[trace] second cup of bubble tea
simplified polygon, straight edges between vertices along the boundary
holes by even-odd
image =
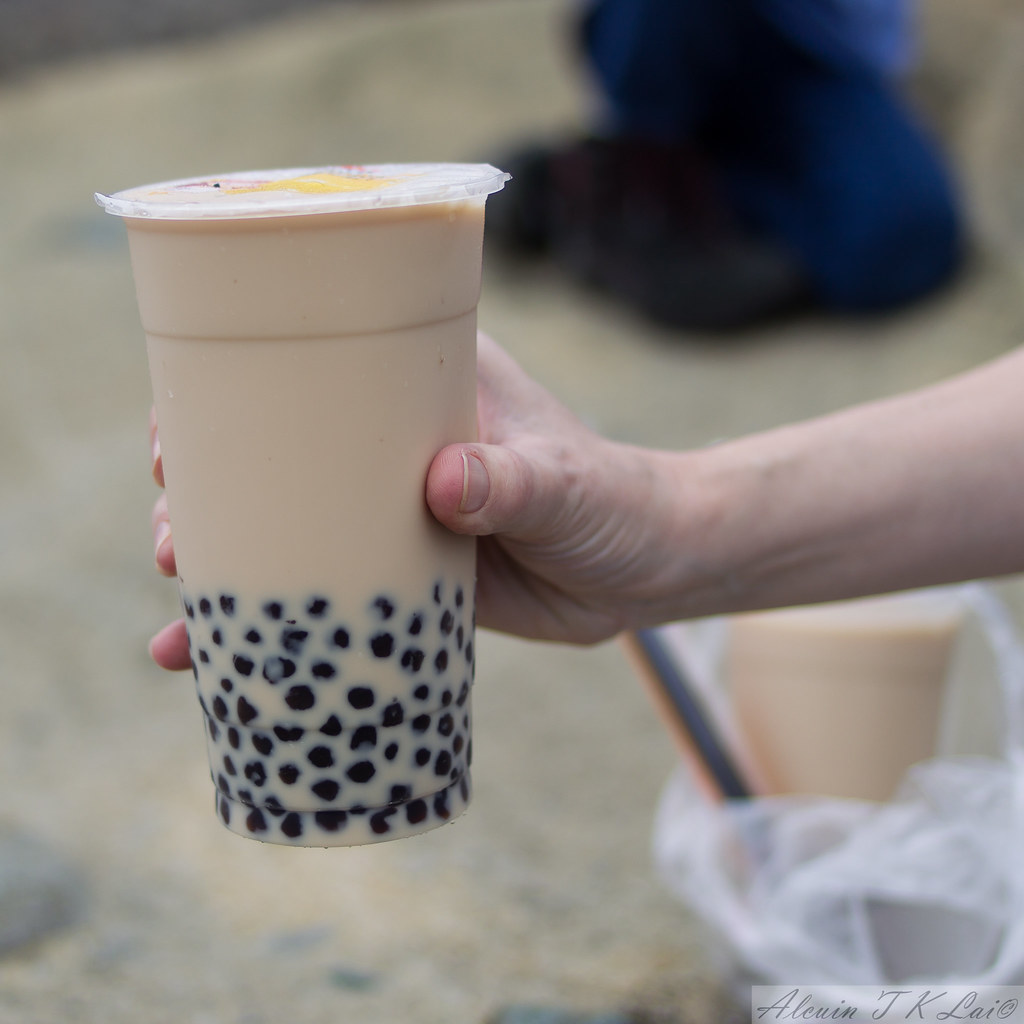
[[[427,468],[442,446],[476,437],[475,348],[485,199],[507,176],[485,165],[392,165],[255,172],[147,186],[97,199],[126,222],[140,314],[145,330],[180,586],[218,813],[230,830],[262,841],[305,846],[356,845],[412,835],[449,822],[470,800],[471,690],[474,674],[475,541],[446,532],[431,516],[423,498]]]

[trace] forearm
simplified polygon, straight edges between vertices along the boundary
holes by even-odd
[[[956,379],[909,394],[680,456],[658,456],[673,496],[674,519],[665,535],[675,551],[663,580],[665,598],[677,595],[671,617],[686,617],[822,601],[1024,570],[1024,353],[1016,353]]]

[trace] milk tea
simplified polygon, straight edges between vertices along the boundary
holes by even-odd
[[[471,689],[474,673],[474,540],[450,534],[433,520],[423,500],[426,470],[440,447],[475,438],[475,341],[485,197],[505,179],[494,168],[447,166],[443,176],[461,187],[438,187],[438,168],[346,168],[225,177],[132,191],[124,201],[149,202],[145,217],[123,209],[148,352],[180,584],[218,811],[228,829],[260,840],[297,845],[351,845],[407,836],[444,823],[463,811],[470,797]]]
[[[806,793],[884,801],[891,797],[910,766],[935,755],[950,662],[964,618],[964,609],[953,599],[938,591],[922,591],[830,604],[734,616],[729,623],[724,675],[739,727],[764,779],[766,793]]]

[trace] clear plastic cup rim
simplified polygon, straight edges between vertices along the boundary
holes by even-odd
[[[126,218],[177,220],[207,220],[298,215],[411,206],[479,199],[500,190],[511,175],[488,164],[437,163],[411,164],[342,165],[245,171],[178,179],[139,186],[111,194],[95,193],[96,202],[109,213]],[[346,190],[302,191],[286,183],[309,179],[344,178]]]

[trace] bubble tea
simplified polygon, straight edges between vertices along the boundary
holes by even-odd
[[[380,165],[245,173],[147,186],[96,199],[125,220],[140,312],[146,337],[181,593],[219,815],[230,830],[262,841],[303,846],[355,845],[408,836],[441,825],[464,811],[470,797],[471,693],[474,671],[475,541],[451,534],[433,520],[424,501],[425,472],[440,447],[476,437],[475,344],[485,200],[508,176],[487,165]]]

